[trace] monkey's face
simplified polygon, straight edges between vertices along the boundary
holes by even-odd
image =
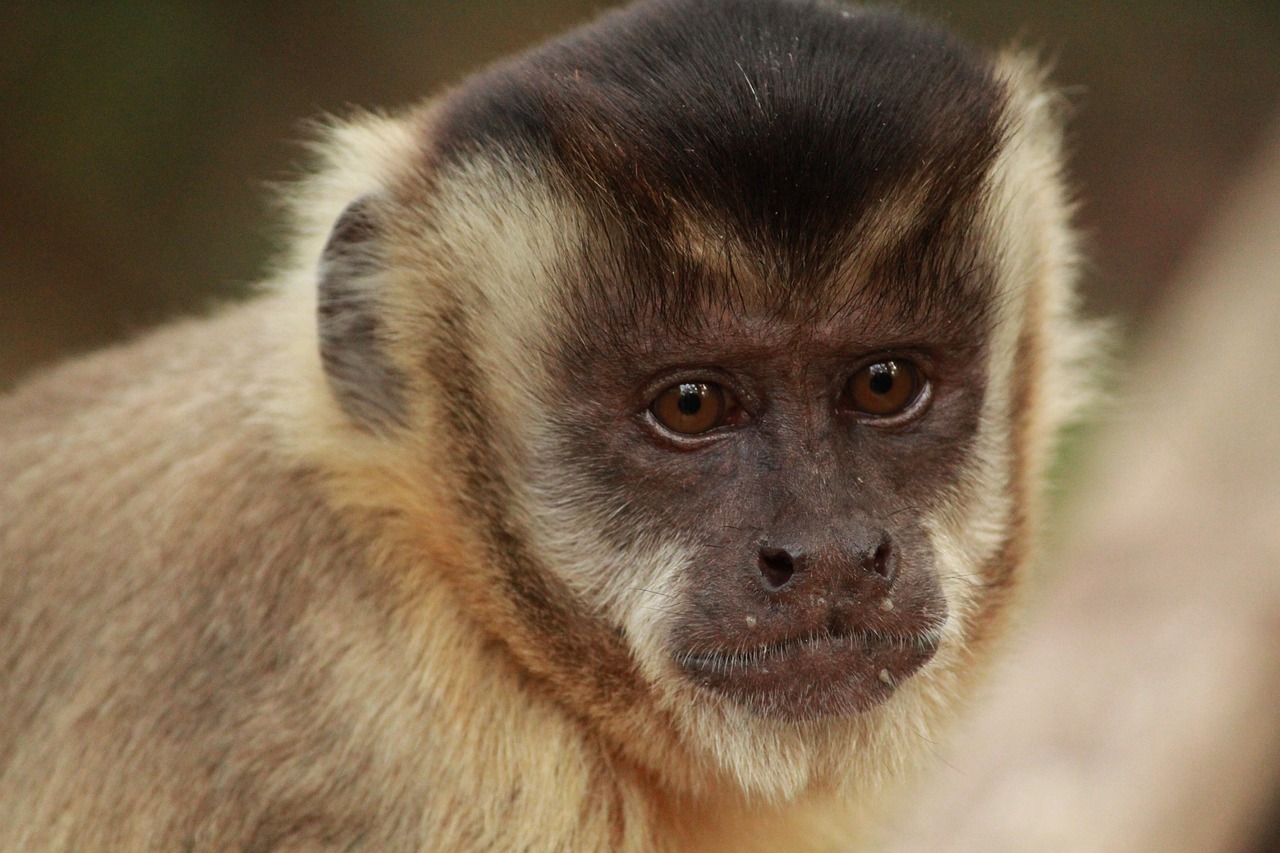
[[[689,328],[658,327],[635,331],[648,345],[624,359],[602,350],[596,359],[566,361],[568,395],[559,403],[563,461],[618,510],[606,533],[620,549],[635,541],[676,543],[681,554],[679,567],[659,578],[636,578],[631,602],[666,613],[662,646],[672,668],[698,688],[763,716],[792,720],[856,713],[880,703],[935,654],[948,613],[926,521],[953,486],[975,428],[983,397],[981,350],[929,337],[925,330],[884,334],[888,319],[860,311],[823,323],[709,311]]]

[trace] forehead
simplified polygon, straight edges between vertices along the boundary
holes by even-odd
[[[824,349],[846,353],[903,346],[970,348],[983,342],[998,306],[994,259],[985,240],[967,239],[957,233],[971,224],[960,220],[943,228],[955,232],[935,241],[900,231],[889,214],[885,221],[869,223],[842,251],[833,250],[821,268],[795,271],[763,263],[755,249],[735,236],[687,222],[673,241],[636,245],[635,235],[626,232],[601,236],[609,224],[587,221],[579,230],[580,240],[554,260],[555,280],[568,297],[561,301],[569,328],[615,331],[616,338],[582,340],[590,348],[622,349],[625,355],[660,354],[665,347],[679,352],[801,348],[811,353]]]
[[[668,0],[635,6],[474,79],[448,99],[437,126],[436,155],[445,163],[492,155],[519,162],[571,198],[584,213],[586,249],[564,276],[580,286],[582,302],[597,311],[626,306],[636,324],[651,316],[665,323],[722,309],[803,319],[817,311],[850,310],[908,316],[945,310],[952,318],[978,312],[985,297],[971,233],[990,169],[1004,134],[1005,94],[989,63],[935,28],[896,13],[823,3],[768,0]]]

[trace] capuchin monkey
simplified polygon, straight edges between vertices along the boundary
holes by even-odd
[[[257,299],[51,370],[0,401],[0,849],[30,851],[851,850],[889,780],[925,757],[1005,629],[1030,556],[1053,435],[1071,411],[1091,335],[1072,315],[1075,248],[1061,176],[1056,100],[1028,61],[979,53],[903,13],[810,0],[651,0],[497,66],[397,118],[365,116],[331,129],[314,175],[294,193],[292,247]]]

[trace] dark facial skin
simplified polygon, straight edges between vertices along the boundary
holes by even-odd
[[[685,597],[662,604],[675,615],[669,650],[674,665],[694,683],[770,718],[801,720],[861,712],[883,701],[934,655],[947,612],[921,516],[953,482],[976,425],[982,394],[981,349],[919,329],[876,332],[887,324],[857,313],[820,323],[766,316],[751,318],[725,308],[690,332],[656,327],[637,331],[645,351],[620,360],[601,352],[593,364],[575,363],[575,397],[566,400],[571,451],[565,458],[627,506],[617,533],[621,547],[638,526],[653,537],[677,540],[693,551]],[[850,395],[850,382],[862,369],[891,360],[915,368],[920,386],[904,409],[885,418],[862,412]],[[715,427],[691,436],[667,427],[654,400],[681,383],[717,386],[729,402]]]

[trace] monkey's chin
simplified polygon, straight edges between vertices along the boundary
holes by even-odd
[[[887,636],[869,633],[799,638],[740,652],[718,652],[676,655],[676,660],[683,673],[698,686],[726,698],[760,716],[794,722],[852,715],[871,709],[889,699],[897,688],[933,657],[940,641],[936,631],[910,637]]]

